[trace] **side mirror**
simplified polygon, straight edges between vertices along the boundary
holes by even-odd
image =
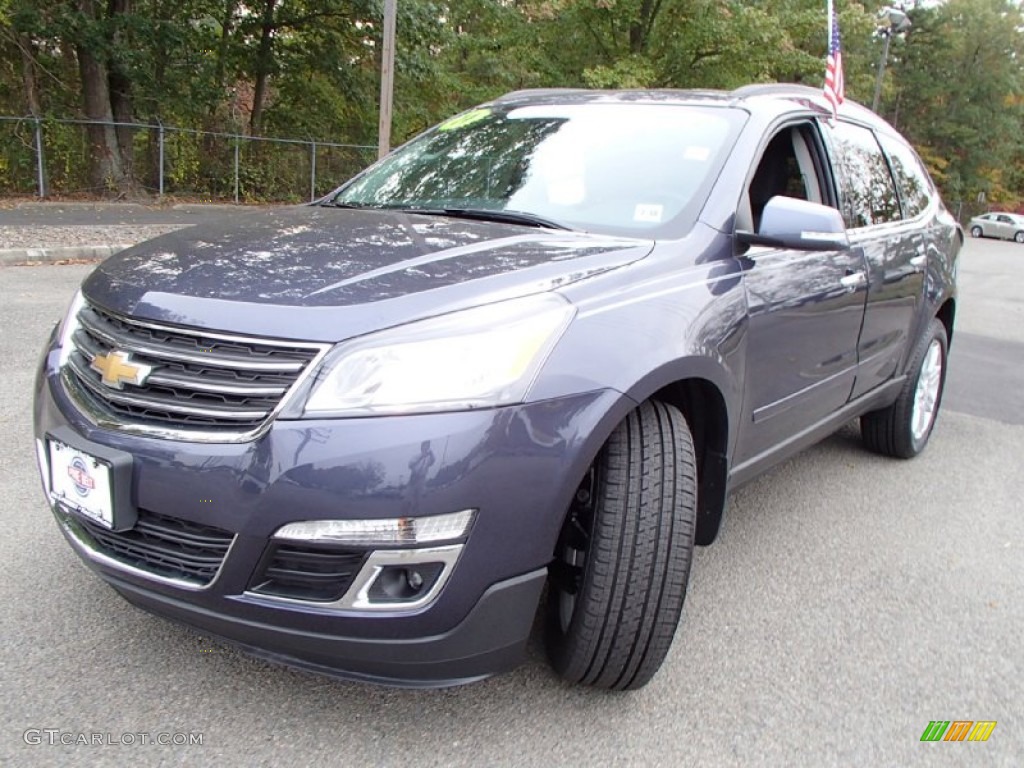
[[[810,251],[848,250],[850,246],[845,224],[840,213],[834,208],[803,200],[776,195],[768,201],[763,210],[759,230],[755,233],[738,229],[736,233],[737,241],[743,244]]]

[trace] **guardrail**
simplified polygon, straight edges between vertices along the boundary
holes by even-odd
[[[266,137],[174,127],[161,124],[90,120],[0,116],[0,194],[34,194],[43,198],[56,194],[103,194],[110,190],[89,183],[89,154],[91,150],[86,131],[88,125],[112,126],[130,131],[132,175],[144,190],[160,196],[175,195],[222,201],[297,201],[317,198],[376,159],[376,146],[307,139]]]

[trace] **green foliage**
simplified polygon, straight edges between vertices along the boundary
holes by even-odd
[[[904,41],[893,53],[882,112],[912,138],[951,199],[973,201],[982,193],[992,204],[1015,208],[1024,203],[1024,89],[1024,17],[1017,3],[1006,0],[950,0],[942,5],[921,7],[911,12],[913,24]]]
[[[248,132],[371,145],[376,143],[382,0],[0,0],[0,114],[27,115],[31,108],[28,83],[35,82],[41,114],[57,117],[84,117],[82,80],[75,51],[88,50],[125,84],[122,105],[138,121],[229,133]],[[508,91],[529,87],[669,88],[731,88],[750,82],[785,81],[821,85],[827,39],[824,0],[399,0],[393,137],[396,143],[458,111]],[[892,40],[881,110],[915,141],[949,199],[972,199],[980,193],[1011,206],[1024,201],[1024,23],[1018,3],[1007,0],[950,0],[913,4],[911,31]],[[168,134],[167,187],[221,198],[234,195],[233,149],[222,140]],[[882,0],[839,1],[849,98],[871,102],[883,40],[875,31]],[[265,147],[254,152],[240,185],[253,198],[281,195],[278,185],[290,185],[288,194],[303,197],[306,157]],[[31,130],[0,123],[0,189],[21,190],[32,173]],[[154,133],[140,130],[131,140],[132,170],[146,189],[156,186]],[[83,157],[54,158],[48,170],[56,183],[86,187]],[[81,129],[50,125],[46,134],[54,152],[86,151]],[[318,180],[346,175],[371,156],[331,154],[318,167]]]

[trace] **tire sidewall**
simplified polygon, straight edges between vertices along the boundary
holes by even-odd
[[[1024,231],[1016,233],[1014,237],[1014,241],[1021,244],[1024,244]]]
[[[982,233],[981,227],[977,226],[973,226],[970,231],[972,237],[977,238],[981,237]]]
[[[696,466],[691,433],[683,414],[673,406],[648,400],[629,415],[611,435],[594,462],[593,501],[590,537],[573,611],[566,626],[561,613],[559,588],[549,581],[546,603],[545,639],[548,658],[556,672],[566,680],[621,690],[642,687],[660,666],[672,640],[682,610],[695,541],[696,519]],[[676,499],[671,503],[660,495],[643,500],[640,471],[647,460],[652,460],[651,474],[660,461],[661,471],[673,474]],[[651,570],[658,564],[659,576],[646,583],[623,581],[647,570],[623,570],[610,580],[608,553],[617,551],[632,562],[635,552],[648,552]],[[673,421],[675,428],[661,432],[661,450],[637,439],[641,430],[655,427],[655,412]],[[651,532],[659,527],[642,524],[636,515],[646,509],[645,522],[653,522],[657,516],[674,520],[657,544],[657,554],[651,547]],[[635,656],[632,651],[624,669],[611,660],[615,646],[621,650],[623,643],[647,649]],[[625,496],[611,492],[631,484],[636,488]],[[620,525],[632,535],[616,539],[615,531]],[[624,613],[635,613],[637,607],[644,612],[622,623]],[[631,637],[643,624],[645,640]],[[624,499],[636,499],[637,507],[623,505]],[[671,577],[674,587],[669,580],[669,563],[676,563]],[[656,510],[644,505],[654,502]],[[649,459],[657,453],[663,459]],[[643,544],[637,543],[643,531]]]

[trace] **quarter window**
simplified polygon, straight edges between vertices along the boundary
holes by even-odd
[[[887,162],[872,132],[865,128],[840,121],[830,128],[830,132],[833,139],[834,159],[843,194],[843,212],[848,228],[859,228],[900,220],[899,198]]]
[[[926,209],[934,193],[934,188],[928,175],[914,151],[903,142],[883,134],[878,134],[879,141],[889,158],[892,172],[895,177],[903,206],[903,214],[906,219],[914,218]]]

